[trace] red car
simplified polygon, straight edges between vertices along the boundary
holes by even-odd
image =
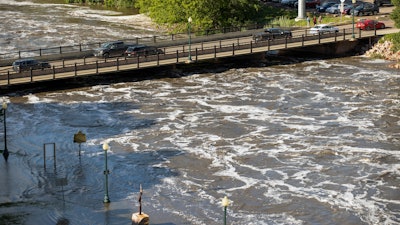
[[[356,27],[362,30],[370,30],[379,29],[383,29],[385,28],[385,24],[381,22],[375,20],[371,20],[363,19],[365,20],[361,20],[356,23]],[[375,25],[375,29],[374,27]]]
[[[319,0],[306,0],[306,8],[316,8],[316,6],[321,4],[321,1]]]

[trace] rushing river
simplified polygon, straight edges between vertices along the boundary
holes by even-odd
[[[388,62],[359,57],[324,60],[320,59],[285,65],[240,67],[229,67],[188,74],[177,72],[177,78],[157,79],[20,95],[14,94],[3,97],[7,103],[7,142],[10,155],[8,162],[0,161],[0,220],[29,225],[74,224],[130,224],[131,214],[138,212],[139,185],[143,187],[143,212],[150,214],[150,223],[162,225],[201,224],[223,224],[222,197],[227,196],[231,202],[227,209],[227,223],[244,225],[277,224],[400,224],[400,128],[400,72],[387,68]],[[22,48],[35,48],[95,40],[105,40],[152,34],[157,31],[131,21],[141,16],[117,16],[109,11],[98,11],[83,7],[0,0],[1,20],[0,53]],[[102,145],[106,141],[111,146],[108,155],[110,205],[103,205],[105,177],[103,173],[105,160]],[[87,142],[82,144],[79,157],[79,145],[73,142],[73,135],[79,131],[87,134]],[[56,161],[52,152],[54,142],[56,151]],[[47,154],[44,159],[44,146]]]

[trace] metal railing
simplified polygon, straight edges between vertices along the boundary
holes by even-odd
[[[96,75],[106,73],[119,72],[123,66],[123,70],[131,70],[140,69],[146,67],[156,67],[162,65],[170,65],[187,61],[189,54],[187,43],[180,45],[173,45],[163,48],[164,53],[160,54],[130,58],[125,57],[100,59],[92,57],[88,58],[83,57],[79,58],[75,57],[74,60],[67,60],[63,59],[57,61],[58,65],[48,69],[38,70],[33,70],[17,73],[8,69],[0,72],[0,85],[10,85],[22,83],[20,82],[13,82],[18,79],[24,79],[26,84],[42,80],[54,80],[68,77]],[[247,50],[244,54],[252,54],[255,49],[258,53],[272,50],[285,49],[293,47],[302,47],[307,44],[308,46],[341,41],[350,40],[352,35],[352,29],[348,28],[336,33],[329,33],[313,35],[309,34],[309,30],[300,30],[294,31],[292,37],[281,38],[255,42],[248,36],[221,40],[212,40],[207,42],[195,41],[195,46],[190,53],[194,61],[198,61],[201,57],[203,60],[206,55],[208,59],[222,57],[235,56],[238,51]],[[379,35],[376,29],[365,33],[357,29],[357,38],[372,37]],[[314,42],[311,45],[310,41]]]
[[[30,49],[0,54],[0,61],[3,60],[27,58],[39,58],[43,56],[57,54],[63,54],[75,52],[81,52],[90,51],[94,49],[99,47],[103,42],[96,42],[94,43],[82,43],[77,45],[65,46],[52,47],[48,48]],[[187,33],[176,33],[176,34],[152,36],[130,39],[122,39],[121,41],[134,44],[144,44],[161,45],[166,42],[171,42],[181,40],[186,40],[188,35]],[[250,31],[264,27],[267,24],[253,24],[245,26],[226,27],[219,29],[210,29],[198,31],[192,33],[193,36],[206,37],[211,35],[232,33],[237,32]]]
[[[69,63],[62,59],[60,64],[49,69],[25,71],[18,73],[8,70],[5,72],[0,73],[0,81],[6,81],[1,85],[13,85],[12,80],[22,78],[30,78],[25,82],[35,82],[40,77],[46,75],[52,75],[46,80],[53,79],[65,78],[60,74],[70,73],[69,76],[95,75],[105,73],[101,71],[104,68],[113,68],[106,72],[119,72],[121,67],[129,65],[129,70],[139,69],[145,67],[154,67],[162,65],[166,65],[184,62],[187,58],[189,54],[187,45],[179,45],[177,46],[171,46],[163,48],[164,52],[163,54],[144,56],[132,58],[121,57],[117,58],[99,59],[92,59],[80,58],[78,62]],[[287,38],[274,39],[256,42],[250,39],[249,36],[232,39],[227,43],[221,40],[206,42],[197,42],[197,47],[194,47],[190,53],[194,61],[197,61],[199,57],[206,55],[211,58],[230,56],[234,56],[238,51],[247,49],[250,55],[254,50],[262,48],[262,51],[270,51],[272,48],[280,45],[279,49],[288,49],[290,44],[293,47],[304,47],[306,42],[318,40],[314,45],[320,44],[325,40],[330,38],[330,42],[342,41],[350,38],[353,29],[344,29],[340,32],[336,33],[329,33],[314,35],[310,35],[308,30],[299,30],[294,32],[291,38]],[[377,30],[368,33],[369,36],[377,36]],[[361,38],[363,33],[358,30],[358,38]],[[220,53],[228,53],[224,56],[219,56]]]

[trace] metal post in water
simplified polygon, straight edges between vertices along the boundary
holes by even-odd
[[[109,172],[107,162],[107,151],[109,150],[109,146],[108,143],[105,142],[103,145],[103,149],[105,153],[105,168],[104,172],[105,178],[105,193],[103,201],[103,203],[109,203],[110,201],[108,193],[108,176]]]
[[[7,146],[7,134],[6,119],[6,115],[7,103],[5,102],[3,102],[2,107],[3,118],[4,132],[4,147],[3,156],[6,162],[7,162],[9,154]]]
[[[229,204],[229,199],[225,196],[222,200],[222,201],[221,203],[224,208],[224,225],[226,225],[227,209],[227,208]]]
[[[143,191],[141,183],[140,186],[140,190],[138,199],[139,205],[139,212],[137,213],[133,213],[131,218],[132,222],[132,225],[149,225],[149,215],[146,214],[142,212],[142,199]]]

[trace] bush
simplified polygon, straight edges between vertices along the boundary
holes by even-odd
[[[271,21],[271,24],[274,26],[286,27],[290,27],[294,25],[295,21],[293,19],[289,18],[286,16],[282,16],[280,17],[275,19]]]
[[[382,38],[378,41],[381,43],[382,43],[387,40],[392,42],[393,44],[393,46],[391,50],[394,52],[396,52],[400,51],[400,33],[392,33],[394,34],[389,34],[384,36],[384,38]]]

